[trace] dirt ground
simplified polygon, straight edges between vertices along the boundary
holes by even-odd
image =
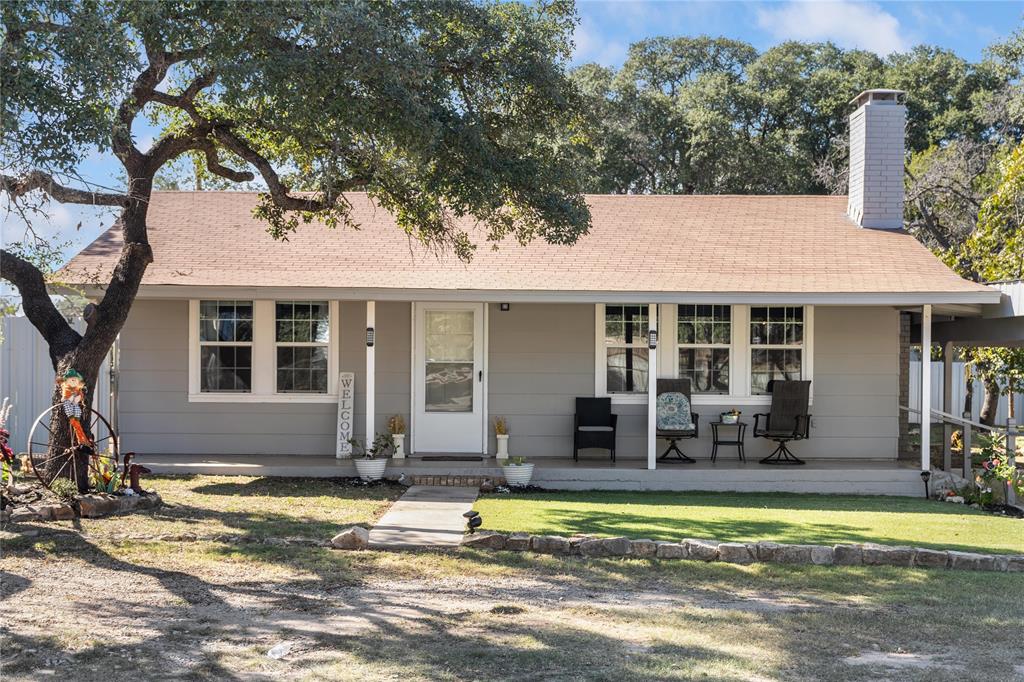
[[[210,543],[98,543],[64,530],[6,542],[1,574],[4,605],[3,678],[9,680],[60,678],[77,680],[240,679],[464,680],[663,679],[782,680],[842,679],[999,680],[1024,679],[1019,654],[1024,580],[1005,575],[975,575],[889,569],[785,570],[677,562],[559,559],[510,554],[342,552],[317,548],[231,547]],[[958,587],[977,596],[1003,590],[1009,604],[999,609],[998,600],[975,602],[972,613],[929,593]]]

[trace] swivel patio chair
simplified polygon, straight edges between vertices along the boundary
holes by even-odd
[[[810,381],[786,380],[769,381],[768,387],[771,397],[770,413],[755,414],[754,436],[774,441],[779,445],[770,455],[760,460],[762,464],[783,465],[804,465],[804,461],[793,454],[786,445],[790,442],[808,439],[810,426],[809,399]],[[765,424],[760,423],[763,417]]]
[[[679,379],[657,379],[656,430],[656,437],[669,441],[669,446],[658,460],[664,460],[674,455],[677,460],[687,463],[694,463],[695,460],[687,456],[678,446],[677,441],[685,439],[694,439],[699,437],[699,415],[691,410],[691,381],[688,377]]]
[[[580,449],[589,448],[609,449],[612,463],[616,458],[616,438],[617,416],[611,412],[611,398],[598,398],[576,397],[576,411],[574,419],[574,461],[578,461]]]

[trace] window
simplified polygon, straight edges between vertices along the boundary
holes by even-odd
[[[253,301],[205,300],[199,303],[199,335],[200,391],[206,393],[218,392],[247,393],[252,391]]]
[[[328,393],[328,363],[330,332],[329,304],[325,301],[277,301],[275,307],[276,392],[281,393]]]
[[[607,393],[646,393],[648,389],[648,331],[649,327],[648,314],[648,307],[644,305],[606,305],[604,315],[606,389]]]
[[[690,379],[693,393],[718,394],[728,394],[732,332],[731,307],[727,305],[678,305],[676,338],[678,370],[678,377]]]
[[[750,308],[751,386],[751,395],[767,394],[768,381],[785,379],[798,380],[802,377],[804,359],[804,342],[805,336],[803,307],[757,306]]]
[[[276,402],[323,403],[336,401],[339,366],[339,301],[209,300],[189,300],[188,398],[192,402]]]

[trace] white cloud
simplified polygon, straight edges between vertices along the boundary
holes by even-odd
[[[775,7],[757,9],[758,25],[779,40],[823,41],[829,40],[842,47],[864,49],[885,56],[893,52],[907,50],[913,43],[910,36],[902,29],[898,19],[873,3],[840,0],[835,2],[812,2],[792,1]]]
[[[595,62],[607,66],[617,66],[621,64],[627,53],[628,49],[626,45],[617,41],[609,40],[601,35],[600,30],[592,26],[585,17],[576,27],[573,36],[575,47],[573,55],[573,62],[577,64]]]

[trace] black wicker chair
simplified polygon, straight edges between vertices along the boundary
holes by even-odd
[[[801,465],[806,463],[793,454],[787,446],[787,442],[800,441],[808,438],[810,425],[809,402],[810,381],[784,380],[770,381],[768,387],[772,397],[770,413],[755,414],[754,436],[771,440],[777,443],[778,447],[768,456],[760,460],[764,464],[782,465]],[[765,424],[760,423],[763,417]]]
[[[593,398],[577,397],[576,402],[576,413],[574,419],[574,461],[578,461],[580,449],[589,448],[609,449],[612,463],[616,458],[616,438],[617,416],[611,412],[611,398]]]
[[[693,464],[695,460],[689,457],[678,448],[677,441],[685,439],[694,439],[699,437],[699,415],[692,410],[692,395],[691,382],[690,378],[670,379],[659,379],[657,381],[657,397],[667,393],[679,393],[684,395],[691,406],[692,429],[676,430],[664,429],[659,426],[656,430],[657,437],[669,441],[669,446],[659,459],[664,460],[673,455],[680,461]],[[657,422],[661,421],[659,413],[656,417]],[[661,410],[660,400],[657,409]]]

